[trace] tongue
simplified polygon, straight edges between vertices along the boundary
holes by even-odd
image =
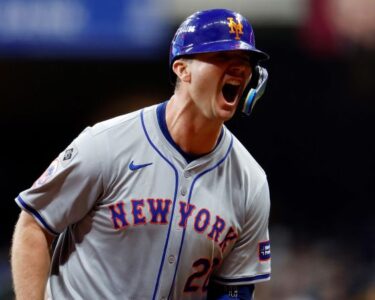
[[[238,90],[238,86],[233,85],[229,84],[225,84],[223,87],[222,92],[224,97],[227,102],[233,102],[235,100]]]

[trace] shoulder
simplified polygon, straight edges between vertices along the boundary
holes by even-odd
[[[113,166],[128,161],[128,155],[133,154],[145,141],[141,119],[141,114],[148,114],[153,110],[152,106],[102,121],[86,128],[73,141],[72,146],[79,154],[82,161],[87,161],[86,165],[91,164],[89,165],[103,173],[105,178],[110,178],[113,171]]]
[[[151,106],[147,107],[131,112],[108,119],[97,123],[92,126],[88,127],[84,130],[89,132],[92,137],[96,137],[107,136],[109,134],[115,138],[117,137],[116,133],[118,134],[122,134],[127,132],[128,134],[132,133],[137,132],[137,129],[142,130],[141,119],[141,114],[145,115],[149,115],[156,110],[156,105]]]
[[[111,118],[97,123],[90,127],[90,131],[93,136],[100,135],[108,131],[118,130],[120,128],[132,126],[135,122],[139,121],[141,110],[137,110],[132,112]]]
[[[102,121],[87,127],[74,139],[73,143],[78,146],[81,150],[85,149],[85,152],[94,153],[91,155],[103,155],[106,153],[110,153],[120,148],[123,149],[125,145],[129,145],[142,139],[142,133],[141,114],[149,114],[156,109],[156,105],[148,107]]]

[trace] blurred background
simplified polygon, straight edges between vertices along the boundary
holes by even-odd
[[[234,9],[247,17],[255,28],[257,47],[269,53],[272,59],[262,64],[268,69],[270,76],[266,93],[249,118],[238,116],[227,124],[267,172],[271,191],[272,208],[270,222],[273,262],[272,280],[259,286],[256,299],[296,300],[345,299],[366,300],[375,299],[375,221],[372,203],[375,199],[375,143],[374,138],[375,98],[375,2],[371,0],[255,0],[239,1],[127,0],[97,1],[75,0],[0,0],[0,122],[2,132],[0,154],[3,160],[0,166],[0,189],[3,193],[0,203],[0,299],[13,299],[9,260],[9,251],[12,232],[20,210],[13,200],[19,192],[29,187],[51,162],[86,126],[169,98],[173,91],[168,75],[168,50],[173,34],[182,20],[196,10],[218,7]]]

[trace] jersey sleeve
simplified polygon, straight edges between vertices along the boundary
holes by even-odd
[[[87,128],[62,152],[58,156],[35,182],[32,187],[20,193],[15,202],[24,210],[32,214],[39,224],[51,233],[56,235],[63,231],[66,227],[77,222],[92,209],[103,190],[103,177],[100,148],[97,141],[91,134],[90,128]]]
[[[267,179],[254,195],[249,203],[242,232],[240,234],[238,239],[232,249],[230,253],[226,256],[218,270],[214,273],[213,279],[218,283],[226,285],[246,285],[270,279],[271,267],[271,253],[268,227],[268,223],[270,208],[270,200]]]

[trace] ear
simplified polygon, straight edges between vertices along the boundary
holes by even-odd
[[[172,69],[173,71],[180,80],[184,82],[190,82],[191,78],[191,75],[188,61],[184,59],[178,59],[173,62]]]

